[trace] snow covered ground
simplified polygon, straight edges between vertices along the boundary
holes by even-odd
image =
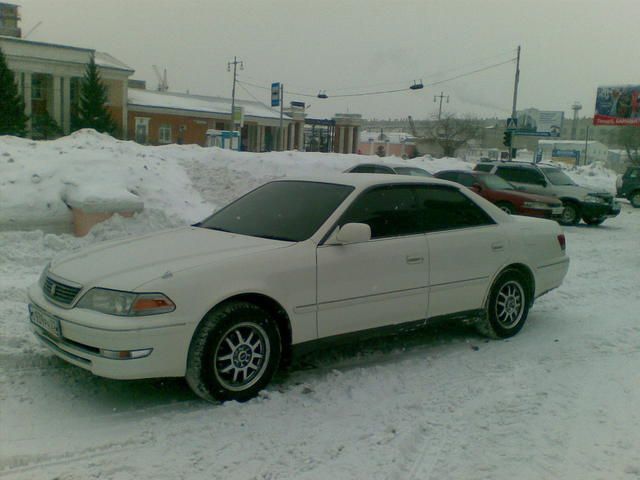
[[[626,203],[620,216],[597,227],[578,226],[565,229],[572,266],[563,286],[538,300],[522,333],[507,341],[488,341],[460,325],[435,325],[422,332],[315,353],[280,375],[262,396],[245,404],[210,405],[195,398],[182,380],[114,381],[95,377],[52,356],[29,333],[25,288],[35,281],[45,263],[54,256],[93,242],[189,223],[269,178],[344,170],[364,157],[291,152],[256,154],[230,152],[188,146],[144,147],[85,132],[50,143],[0,138],[0,448],[0,479],[313,479],[640,479],[640,290],[638,286],[640,214]],[[69,188],[88,181],[109,185],[115,195],[128,191],[145,201],[145,212],[131,219],[111,218],[82,239],[35,229],[54,217],[58,226],[68,221],[63,200]],[[615,175],[595,165],[568,172],[580,182],[612,190]],[[462,160],[423,158],[411,162],[435,172],[443,168],[472,168]]]

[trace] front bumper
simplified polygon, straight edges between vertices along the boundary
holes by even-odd
[[[95,375],[116,379],[132,379],[185,376],[187,354],[193,327],[176,319],[168,325],[166,319],[161,326],[150,326],[147,317],[146,322],[141,324],[138,318],[124,319],[76,308],[65,309],[52,304],[44,296],[39,286],[34,284],[29,290],[30,310],[39,309],[57,322],[58,330],[46,329],[31,322],[32,329],[37,338],[56,355],[70,363],[90,371]],[[111,352],[123,352],[127,351],[144,352],[150,350],[149,354],[141,358],[115,359]],[[130,319],[128,326],[123,323]]]
[[[618,215],[621,211],[621,207],[619,203],[614,201],[610,204],[604,204],[584,202],[581,205],[581,210],[582,216],[590,217],[594,218],[609,217],[614,217]]]

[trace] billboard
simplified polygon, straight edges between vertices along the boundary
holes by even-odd
[[[559,137],[561,132],[564,115],[563,111],[542,111],[532,108],[517,112],[517,127],[514,131],[515,135],[530,136],[553,137]]]
[[[629,85],[625,86],[606,86],[598,87],[597,91],[595,111],[593,122],[594,125],[600,125],[627,126],[629,125],[640,126],[640,85]]]

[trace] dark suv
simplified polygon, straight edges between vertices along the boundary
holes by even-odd
[[[613,195],[605,191],[599,191],[578,185],[559,168],[553,165],[510,161],[511,162],[479,162],[473,170],[493,173],[508,181],[517,188],[530,193],[556,197],[561,200],[565,208],[559,222],[565,225],[574,225],[579,223],[581,218],[589,225],[600,225],[606,218],[617,216],[620,211],[620,205],[614,201]]]
[[[640,166],[630,166],[623,175],[618,177],[616,184],[617,193],[617,197],[627,198],[635,208],[640,208]]]

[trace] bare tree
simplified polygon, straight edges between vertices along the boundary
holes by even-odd
[[[627,154],[628,160],[630,163],[640,165],[640,127],[636,126],[625,126],[620,129],[618,136],[618,141],[624,148]]]
[[[458,149],[465,145],[471,140],[479,137],[482,127],[480,122],[476,119],[471,117],[459,118],[454,113],[444,113],[439,120],[436,116],[428,128],[428,136],[443,149],[443,155],[448,157],[453,156]]]

